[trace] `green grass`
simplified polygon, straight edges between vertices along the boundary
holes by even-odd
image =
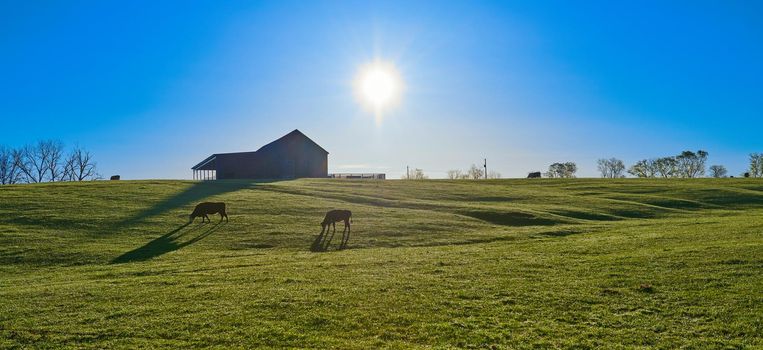
[[[265,183],[245,182],[136,181],[44,184],[0,187],[0,348],[272,347],[335,348],[423,347],[506,348],[763,348],[763,181],[751,179],[635,180],[576,180],[400,181],[303,180]],[[339,236],[327,252],[310,252],[324,212],[337,207],[353,210],[353,229],[347,250],[335,250]],[[194,204],[205,200],[226,201],[231,222],[185,224]]]

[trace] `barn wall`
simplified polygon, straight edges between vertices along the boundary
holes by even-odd
[[[218,179],[281,179],[311,177],[328,177],[328,154],[321,148],[302,135],[290,134],[266,146],[255,152],[247,152],[223,154],[218,154],[215,163]]]

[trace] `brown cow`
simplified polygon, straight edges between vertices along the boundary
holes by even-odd
[[[327,240],[326,239],[324,250],[327,248],[336,230],[335,222],[344,221],[344,227],[342,241],[339,248],[344,248],[348,242],[349,238],[352,220],[351,217],[352,213],[348,210],[330,210],[325,216],[321,224],[322,229],[320,237],[323,236],[324,232],[328,235],[329,226],[333,226],[333,231]]]
[[[198,204],[195,208],[193,212],[189,216],[190,222],[193,222],[196,217],[202,217],[202,223],[205,219],[211,222],[211,221],[208,215],[218,213],[220,214],[220,221],[221,223],[224,217],[227,223],[228,221],[228,217],[226,211],[226,207],[225,203],[221,202],[204,202]]]

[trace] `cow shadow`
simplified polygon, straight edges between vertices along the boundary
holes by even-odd
[[[310,252],[324,252],[328,251],[328,247],[333,239],[334,234],[333,230],[330,234],[330,229],[326,229],[321,231],[319,235],[315,238],[310,247]],[[344,237],[344,232],[337,233],[337,235],[340,239],[340,243],[337,250],[342,250],[347,248],[348,238],[346,241]]]
[[[175,251],[200,241],[213,233],[226,224],[220,222],[213,224],[199,224],[195,225],[189,229],[183,230],[192,224],[188,222],[153,240],[140,247],[127,252],[112,260],[111,264],[119,264],[133,262],[146,261],[160,256],[170,252]],[[200,232],[188,240],[181,240],[188,236],[192,236],[195,232]]]

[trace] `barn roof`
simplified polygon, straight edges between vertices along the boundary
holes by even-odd
[[[219,153],[213,154],[191,168],[193,170],[204,170],[205,167],[214,168],[214,162],[218,155],[229,154],[252,153],[258,152],[262,150],[266,150],[278,144],[289,140],[295,138],[302,138],[304,139],[319,149],[327,154],[330,153],[323,148],[297,129],[296,129],[291,132],[274,141],[271,142],[261,147],[255,152],[241,152],[223,153]]]
[[[282,137],[267,144],[258,149],[257,151],[265,150],[274,146],[275,145],[293,138],[302,138],[312,144],[319,149],[328,154],[329,152],[323,148],[297,129],[296,129],[291,132],[283,136]]]
[[[213,163],[217,156],[217,154],[213,154],[202,161],[196,165],[192,167],[192,170],[199,170],[208,165],[212,163]]]

